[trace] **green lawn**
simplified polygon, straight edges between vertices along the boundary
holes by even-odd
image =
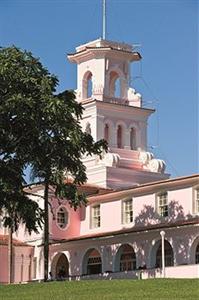
[[[133,280],[91,281],[54,282],[44,283],[25,284],[21,285],[0,286],[0,300],[5,300],[10,299],[15,300],[28,300],[32,299],[37,300],[112,300],[126,299],[147,300],[157,299],[178,300],[184,299],[189,300],[199,300],[199,280],[197,279],[184,280],[180,279],[151,279],[149,280]]]

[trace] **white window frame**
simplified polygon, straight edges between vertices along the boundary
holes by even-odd
[[[69,215],[68,211],[65,206],[59,206],[56,212],[56,224],[60,230],[64,230],[68,227],[69,221]],[[60,215],[60,210],[63,210],[64,214],[65,214],[64,219],[65,217],[65,222],[63,223],[61,221],[61,216],[58,216],[59,213]],[[60,217],[60,221],[59,219]],[[61,225],[63,224],[63,226]]]
[[[199,185],[198,185],[194,187],[193,190],[193,214],[194,214],[198,215],[199,213]]]
[[[163,191],[159,193],[156,196],[156,209],[161,218],[167,218],[169,215],[168,198],[168,193],[167,191]]]
[[[91,214],[90,221],[90,225],[91,229],[98,228],[101,226],[101,209],[100,204],[98,204],[91,206],[90,216]]]
[[[131,197],[130,199],[126,199],[122,201],[122,223],[125,224],[129,224],[133,223],[134,220],[133,215],[133,200]]]

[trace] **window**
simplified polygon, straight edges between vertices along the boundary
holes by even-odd
[[[92,75],[90,75],[89,79],[88,77],[87,88],[87,98],[93,97],[92,96],[92,88],[93,90],[92,83]]]
[[[113,71],[111,71],[110,76],[109,94],[110,97],[115,97],[120,98],[122,97],[121,92],[121,79],[118,74],[117,72]]]
[[[120,260],[120,271],[130,271],[136,269],[136,258],[134,250],[130,245],[126,244],[127,245],[123,245],[122,248]]]
[[[101,273],[102,269],[102,263],[100,253],[95,249],[93,249],[90,254],[88,258],[87,267],[87,274],[89,275],[93,274],[97,274]]]
[[[167,240],[164,240],[165,259],[165,266],[173,266],[174,264],[174,259],[173,250],[170,244]],[[158,268],[161,268],[162,266],[162,245],[160,241],[160,244],[157,250],[156,255],[156,262],[155,266]]]
[[[100,218],[101,220],[100,215],[100,205],[96,205],[96,206],[91,207],[91,228],[96,228],[100,227],[100,220],[101,222]]]
[[[128,224],[132,222],[133,222],[133,203],[132,199],[127,200],[123,201],[122,205],[123,217],[123,223]]]
[[[59,209],[57,213],[57,225],[62,229],[64,229],[68,223],[68,213],[64,207],[63,207],[59,208]]]
[[[82,86],[83,90],[82,91],[82,95],[83,99],[90,98],[92,95],[93,84],[92,83],[92,73],[89,71],[88,71],[84,74],[83,79]]]
[[[123,135],[122,131],[122,127],[120,124],[117,129],[117,147],[119,148],[123,148],[122,133]]]
[[[113,85],[115,85],[114,90],[115,91],[114,96],[118,98],[121,98],[121,82],[120,78],[118,78],[115,80],[115,84]]]
[[[161,217],[167,217],[168,215],[168,194],[169,193],[166,192],[162,193],[157,196],[157,200],[158,212]]]
[[[195,259],[195,263],[198,264],[199,264],[199,243],[196,248]]]
[[[198,214],[199,212],[199,188],[198,186],[195,190],[194,188],[194,213]]]

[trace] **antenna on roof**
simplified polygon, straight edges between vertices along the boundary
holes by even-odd
[[[104,41],[106,38],[106,0],[103,0],[103,32],[102,37]]]

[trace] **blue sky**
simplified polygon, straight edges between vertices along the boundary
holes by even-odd
[[[149,123],[148,139],[149,151],[153,151],[157,157],[164,159],[167,165],[167,172],[171,173],[172,177],[192,174],[199,171],[198,154],[198,81],[199,77],[198,70],[198,6],[199,0],[107,0],[107,39],[124,42],[131,44],[142,44],[138,49],[143,58],[141,64],[137,63],[132,66],[132,86],[143,95],[143,99],[148,107],[156,108],[157,112],[150,118]],[[14,44],[23,49],[30,50],[53,73],[57,75],[60,81],[58,91],[76,88],[76,66],[67,61],[66,54],[73,52],[76,46],[100,37],[102,33],[102,0],[0,0],[0,45],[6,47]]]

